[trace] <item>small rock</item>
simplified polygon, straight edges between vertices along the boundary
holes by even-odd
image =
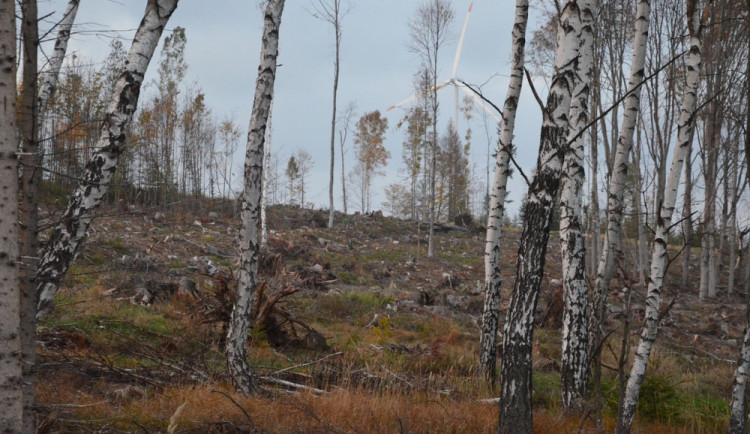
[[[198,298],[200,295],[197,289],[196,283],[192,280],[187,277],[182,277],[179,283],[177,293],[179,296],[192,299]]]
[[[326,341],[325,337],[317,331],[311,330],[305,337],[302,343],[302,347],[309,350],[318,351],[324,351],[329,348]]]
[[[131,299],[131,303],[139,305],[148,305],[152,304],[154,299],[154,295],[147,289],[143,287],[140,287],[135,290],[136,291],[135,295]]]
[[[461,310],[466,310],[466,297],[451,295],[447,295],[445,298],[445,304],[454,309]]]

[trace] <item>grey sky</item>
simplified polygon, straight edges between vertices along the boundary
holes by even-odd
[[[306,196],[318,206],[328,206],[327,193],[333,65],[333,32],[330,25],[310,16],[308,0],[288,0],[281,25],[280,67],[277,79],[273,118],[272,152],[277,151],[283,162],[296,149],[306,149],[316,160]],[[186,60],[189,66],[187,82],[198,82],[218,120],[230,116],[244,131],[248,125],[260,49],[262,15],[255,0],[182,0],[168,27],[185,26],[187,35]],[[413,76],[420,66],[419,58],[408,50],[408,24],[418,5],[417,0],[351,0],[351,9],[343,22],[339,107],[356,100],[359,114],[377,109],[382,111],[413,93]],[[469,24],[457,77],[471,84],[487,83],[484,88],[486,95],[500,107],[507,89],[513,9],[510,1],[476,0]],[[124,37],[126,50],[145,9],[146,0],[82,0],[77,20],[79,33],[73,36],[69,49],[98,63],[106,56],[110,37]],[[519,163],[528,173],[535,164],[541,114],[525,84],[515,132]],[[383,187],[399,178],[402,134],[394,127],[405,111],[397,110],[387,113],[390,127],[385,143],[392,156],[385,177],[377,179],[373,189],[373,208],[380,208]],[[454,38],[440,55],[441,76],[448,79],[458,39],[470,0],[452,0],[456,16],[453,25]],[[484,180],[487,140],[479,115],[474,117],[471,159]],[[40,16],[55,12],[47,21],[58,19],[65,7],[65,0],[40,0]],[[526,188],[520,175],[510,182],[511,216],[515,213]],[[440,132],[444,131],[452,113],[452,90],[445,89],[441,98]],[[339,167],[337,160],[336,207],[341,208]],[[145,82],[153,82],[158,58],[153,61]],[[466,123],[462,118],[459,122],[460,136],[464,135]],[[240,149],[236,160],[239,168],[244,150]],[[493,147],[495,139],[495,127],[491,125]]]

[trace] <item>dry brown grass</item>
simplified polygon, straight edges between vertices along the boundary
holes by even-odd
[[[338,389],[325,396],[306,394],[291,396],[278,395],[274,397],[245,397],[234,395],[226,385],[215,387],[205,384],[200,386],[168,388],[161,392],[120,405],[109,403],[77,408],[51,406],[55,411],[53,428],[65,431],[107,426],[121,430],[137,430],[139,426],[155,430],[165,430],[176,409],[183,403],[187,403],[176,422],[177,432],[200,432],[219,427],[267,432],[345,432],[368,433],[408,432],[421,433],[476,433],[495,432],[497,424],[497,405],[482,403],[474,399],[456,399],[424,394],[378,393],[360,389],[350,390]],[[536,433],[595,432],[594,426],[589,422],[582,426],[579,417],[567,417],[556,411],[542,410],[535,412],[534,423]],[[97,397],[77,391],[73,385],[54,384],[41,381],[37,389],[41,401],[69,405],[71,395],[77,398],[76,404],[98,403]],[[658,424],[636,425],[634,433],[686,433],[694,431]],[[614,427],[614,420],[605,420],[605,429],[610,432]],[[216,390],[229,394],[230,399]]]

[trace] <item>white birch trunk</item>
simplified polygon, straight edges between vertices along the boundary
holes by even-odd
[[[590,138],[591,177],[590,228],[590,234],[591,240],[589,257],[590,267],[590,275],[595,276],[597,267],[597,259],[599,258],[601,242],[600,233],[600,215],[598,171],[598,123],[591,126]],[[597,107],[600,96],[600,86],[598,82],[598,78],[595,77],[595,84],[593,88],[595,101],[590,105],[592,110],[591,115],[593,119],[598,115]]]
[[[257,385],[246,359],[246,344],[249,330],[252,324],[251,314],[256,291],[259,247],[258,226],[264,162],[264,141],[273,93],[276,72],[279,43],[279,31],[284,4],[284,0],[269,0],[265,10],[261,53],[251,118],[249,128],[244,173],[244,186],[241,203],[242,227],[240,233],[240,256],[239,283],[236,301],[232,311],[227,339],[226,353],[228,369],[238,393],[248,394],[257,391]]]
[[[585,143],[583,130],[589,122],[589,98],[594,70],[593,55],[594,33],[594,13],[597,7],[597,0],[579,0],[581,19],[580,47],[576,82],[569,114],[568,148],[565,153],[562,172],[562,189],[560,203],[560,230],[562,266],[562,277],[564,300],[561,379],[563,408],[567,411],[581,411],[588,394],[589,305],[587,285],[585,279],[585,244],[583,236],[582,190],[585,180],[584,165]]]
[[[494,173],[494,183],[491,190],[485,248],[485,291],[480,340],[480,368],[486,378],[493,382],[495,378],[497,337],[500,311],[500,288],[501,284],[500,247],[502,223],[505,211],[505,203],[507,192],[507,181],[510,170],[509,163],[514,131],[516,112],[523,84],[526,30],[528,19],[528,0],[516,0],[515,22],[512,32],[512,48],[513,54],[509,86],[503,109],[503,121],[499,139],[499,145]]]
[[[340,142],[341,167],[341,175],[342,193],[343,207],[343,211],[345,215],[348,213],[347,204],[346,181],[345,170],[344,150],[345,140],[346,136],[340,132],[339,134]]]
[[[683,221],[682,225],[684,237],[687,245],[684,251],[682,278],[682,284],[685,288],[689,288],[690,282],[691,247],[693,235],[692,196],[692,164],[691,160],[692,150],[692,146],[687,152],[689,157],[685,161],[685,183],[683,205]]]
[[[69,0],[68,4],[62,19],[58,25],[59,28],[54,48],[49,60],[49,65],[47,69],[41,73],[43,79],[39,89],[38,102],[39,124],[41,124],[50,98],[56,87],[58,81],[59,75],[66,53],[72,27],[75,21],[80,1],[81,0]]]
[[[272,131],[273,98],[270,104],[268,116],[268,122],[266,132],[266,137],[264,145],[264,156],[261,199],[261,211],[260,215],[261,225],[261,233],[260,250],[262,251],[266,249],[268,235],[267,216],[266,212],[268,197],[268,179],[270,167],[270,152],[272,133]]]
[[[745,393],[748,377],[748,371],[750,371],[750,303],[747,308],[746,319],[746,325],[741,353],[734,376],[734,381],[731,401],[730,406],[731,411],[730,416],[730,434],[744,434],[746,431],[746,412]],[[749,242],[744,254],[746,262],[745,283],[745,292],[747,293],[750,288],[750,256],[750,242]],[[745,134],[745,150],[746,164],[750,164],[750,135]],[[746,78],[750,81],[750,46],[749,44],[746,68]],[[750,124],[750,100],[746,100],[749,109],[746,114],[749,126]],[[747,97],[750,97],[750,86],[746,87]],[[750,172],[746,172],[746,175],[750,181]],[[747,6],[750,7],[750,0],[747,0]]]
[[[0,99],[6,103],[0,106],[0,204],[0,284],[0,378],[0,427],[10,433],[21,433],[23,413],[22,370],[22,346],[19,334],[21,309],[20,303],[21,297],[18,264],[20,256],[18,218],[18,170],[16,153],[18,144],[16,118],[17,87],[16,82],[16,41],[15,2],[10,0],[1,0],[0,5]]]
[[[530,433],[533,429],[532,410],[531,406],[533,321],[543,274],[553,203],[559,186],[562,163],[561,149],[565,145],[568,129],[568,116],[575,79],[581,29],[581,21],[578,1],[569,0],[564,3],[558,28],[557,47],[554,70],[542,126],[536,173],[529,188],[523,228],[519,245],[516,269],[516,277],[503,331],[503,356],[501,366],[499,433]]]
[[[737,171],[737,166],[738,162],[735,161],[732,166],[732,180],[730,197],[732,202],[729,220],[730,227],[729,242],[729,253],[727,285],[727,295],[733,295],[734,291],[736,271],[736,253],[738,248],[737,235],[738,230],[737,219],[737,207],[738,199],[736,189],[738,176]]]
[[[640,98],[645,68],[646,47],[648,37],[651,5],[649,0],[638,0],[636,13],[633,54],[626,98],[624,104],[624,115],[615,151],[615,155],[607,193],[607,224],[603,246],[597,269],[595,287],[593,293],[594,323],[591,328],[593,335],[591,348],[598,352],[593,363],[598,364],[598,355],[601,348],[599,344],[602,334],[600,327],[605,318],[606,302],[615,264],[615,257],[622,254],[621,245],[624,204],[623,199],[627,184],[630,154],[632,149],[636,122],[640,106]]]
[[[629,433],[634,420],[640,389],[646,370],[651,349],[657,335],[659,318],[659,308],[662,287],[668,259],[668,238],[684,161],[688,157],[694,124],[701,64],[702,35],[701,11],[698,5],[698,0],[688,0],[688,23],[690,31],[690,48],[687,63],[687,72],[682,104],[678,124],[677,141],[664,195],[664,200],[656,220],[656,228],[649,280],[644,323],[628,381],[620,419],[618,422],[617,433]]]
[[[335,136],[337,109],[337,95],[339,79],[340,63],[340,53],[341,31],[339,12],[340,0],[334,0],[332,5],[333,21],[335,36],[335,53],[334,74],[333,97],[330,146],[330,165],[329,188],[329,210],[328,229],[333,228],[335,212],[334,203],[334,180],[335,158]]]
[[[730,425],[729,434],[745,434],[746,419],[745,402],[744,397],[748,379],[748,373],[750,370],[750,306],[748,306],[746,317],[746,326],[740,355],[734,375],[731,403],[730,404]]]
[[[87,164],[81,182],[71,197],[67,208],[58,226],[43,251],[38,270],[38,318],[42,318],[48,310],[63,278],[86,236],[87,231],[96,210],[102,202],[115,171],[118,157],[124,149],[126,128],[135,112],[143,78],[163,30],[177,6],[178,0],[148,0],[145,13],[136,34],[127,59],[125,69],[116,82],[96,146],[94,154]]]

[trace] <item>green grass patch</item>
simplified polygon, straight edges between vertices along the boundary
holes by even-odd
[[[361,316],[367,313],[384,308],[388,303],[392,303],[395,300],[389,296],[383,296],[374,292],[362,292],[352,291],[341,294],[328,295],[320,298],[320,306],[318,311],[321,315],[319,319],[321,323],[328,324],[334,322],[338,322],[345,318],[350,320]]]

